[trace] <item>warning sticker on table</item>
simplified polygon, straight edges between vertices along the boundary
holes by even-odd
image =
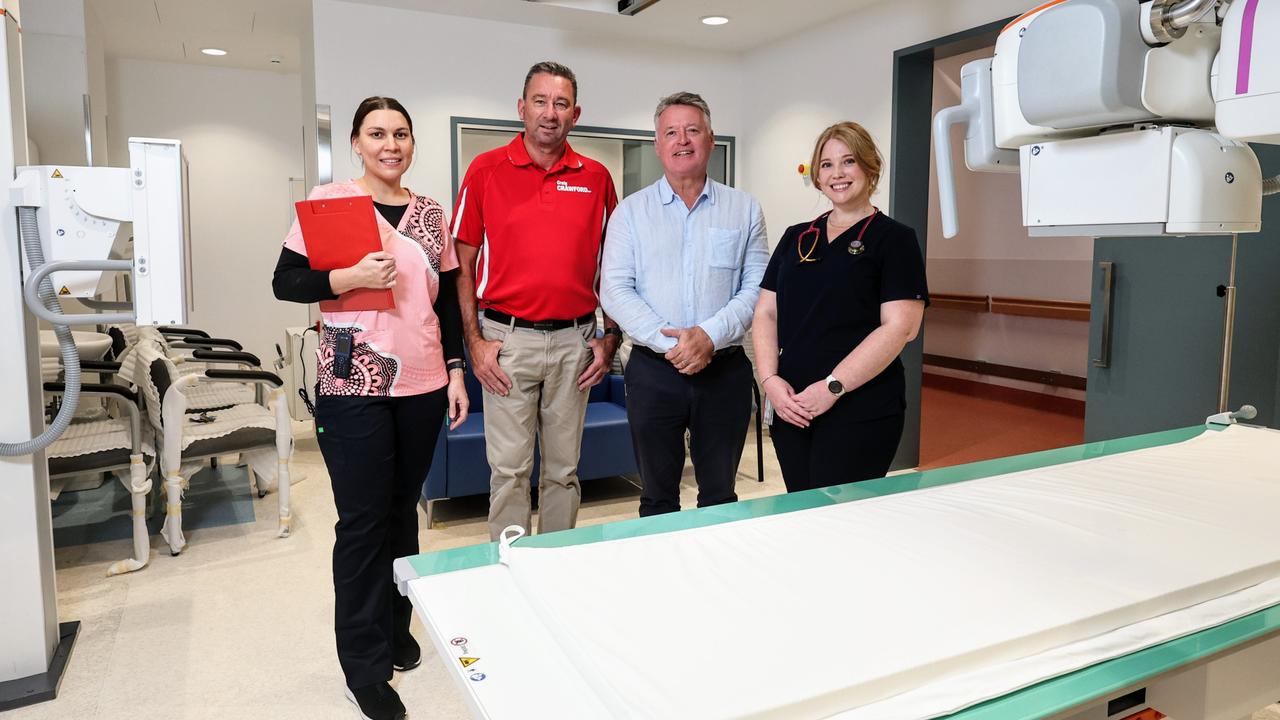
[[[481,659],[477,657],[464,657],[459,657],[459,662],[461,663],[462,667],[467,668],[474,664]]]
[[[61,173],[59,169],[55,169],[52,174],[50,178],[57,179],[61,179],[65,176]]]

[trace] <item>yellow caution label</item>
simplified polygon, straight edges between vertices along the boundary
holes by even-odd
[[[59,169],[55,169],[52,174],[50,178],[59,179],[64,177],[62,173],[61,173]]]
[[[64,285],[61,288],[58,293],[61,296],[71,295],[71,293],[68,287]]]
[[[464,657],[466,656],[458,658],[460,662],[464,668],[467,668],[474,664],[480,660],[480,658],[474,657]]]

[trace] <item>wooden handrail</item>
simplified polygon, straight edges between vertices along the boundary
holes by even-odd
[[[989,312],[989,296],[955,294],[929,293],[930,308],[957,310],[980,313]]]
[[[930,293],[930,307],[935,308],[980,313],[988,313],[1071,320],[1088,322],[1090,317],[1090,304],[1086,302],[1041,299],[944,293]]]
[[[1088,322],[1090,318],[1090,304],[1086,302],[1035,299],[1031,298],[991,297],[991,313],[1071,320]]]

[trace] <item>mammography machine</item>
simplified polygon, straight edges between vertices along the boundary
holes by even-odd
[[[555,718],[952,720],[1242,720],[1280,698],[1280,447],[1280,431],[1237,425],[1242,413],[1221,412],[1197,427],[527,538],[512,528],[499,543],[401,558],[396,575],[477,718]],[[1262,199],[1277,183],[1265,179],[1247,142],[1280,142],[1280,46],[1264,41],[1280,24],[1277,0],[1055,0],[1015,20],[1001,33],[994,57],[963,68],[963,104],[938,114],[935,131],[945,235],[958,229],[948,137],[950,125],[966,121],[965,156],[970,169],[1021,173],[1024,223],[1033,236],[1231,234],[1259,229]]]
[[[27,150],[18,7],[12,0],[0,0],[0,186],[5,211],[0,216],[0,335],[7,343],[0,355],[0,393],[10,408],[0,415],[0,579],[0,710],[51,698],[55,693],[79,624],[58,623],[48,476],[43,450],[67,428],[76,409],[80,382],[80,361],[68,325],[106,323],[179,324],[187,320],[185,163],[179,141],[130,138],[128,168],[47,166],[26,167]],[[63,316],[57,297],[92,297],[103,270],[131,273],[134,298],[131,311]],[[51,323],[59,341],[66,381],[63,402],[52,424],[45,430],[36,317]],[[132,259],[107,260],[122,221],[133,223]]]

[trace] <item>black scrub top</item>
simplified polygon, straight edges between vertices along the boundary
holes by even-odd
[[[925,266],[914,230],[877,211],[869,220],[860,221],[828,243],[825,216],[788,228],[772,254],[760,287],[776,293],[778,342],[780,351],[778,373],[798,392],[826,376],[880,324],[880,304],[900,300],[928,300]],[[895,358],[881,374],[843,396],[839,402],[850,405],[848,418],[867,421],[902,412],[905,407],[905,372],[900,358]]]

